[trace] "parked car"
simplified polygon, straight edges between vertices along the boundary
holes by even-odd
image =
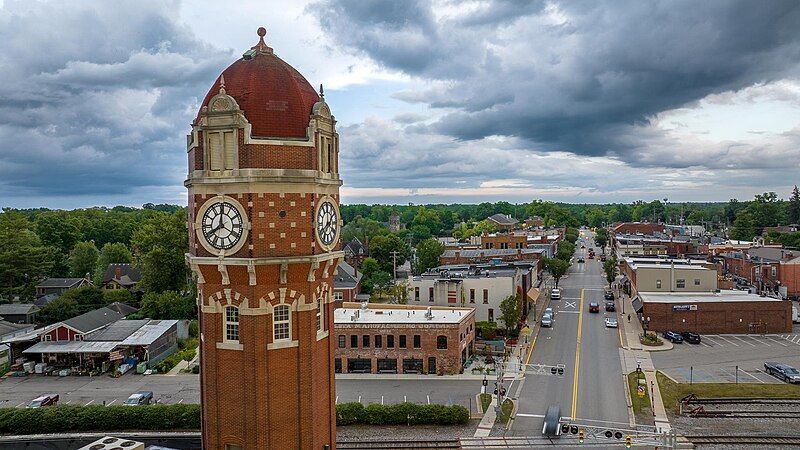
[[[607,290],[604,291],[604,299],[609,300],[614,300],[614,295],[612,291],[607,289]]]
[[[561,292],[559,288],[553,288],[551,291],[551,300],[559,300],[561,297]]]
[[[617,328],[618,326],[617,319],[614,317],[607,317],[605,320],[605,326],[608,328]]]
[[[601,255],[600,260],[600,261],[605,262],[607,259],[608,258],[604,255]]]
[[[606,302],[605,303],[605,311],[608,312],[615,312],[615,303],[612,301],[608,301]]]
[[[583,257],[579,257],[577,260],[578,263],[585,263],[585,259]]]
[[[153,391],[143,391],[132,394],[123,404],[127,406],[131,406],[148,405],[152,403],[153,399]]]
[[[552,317],[554,314],[553,309],[549,307],[547,308],[546,308],[543,314],[546,315],[550,315]]]
[[[765,362],[764,365],[765,372],[782,380],[789,383],[800,383],[800,372],[793,367],[785,364],[774,362]]]
[[[689,343],[694,344],[700,344],[701,340],[700,335],[696,333],[690,332],[682,332],[681,335],[684,340]]]
[[[666,331],[663,333],[663,337],[671,342],[676,344],[684,342],[682,337],[679,333],[672,331]]]
[[[594,259],[595,257],[594,253],[589,253],[588,258],[590,259]]]
[[[38,397],[32,400],[27,406],[29,408],[37,408],[49,406],[55,406],[59,399],[59,394],[46,394]]]
[[[553,323],[553,320],[551,315],[545,314],[542,318],[540,322],[541,326],[544,327],[552,327]]]
[[[592,313],[599,313],[599,304],[595,302],[590,302],[589,305],[589,312]]]

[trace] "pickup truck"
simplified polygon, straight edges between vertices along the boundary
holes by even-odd
[[[32,400],[27,406],[29,408],[39,408],[47,406],[54,406],[58,403],[59,398],[58,394],[45,394],[47,395],[42,395]]]

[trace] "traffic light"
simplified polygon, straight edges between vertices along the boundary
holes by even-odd
[[[582,428],[580,428],[578,433],[578,437],[579,443],[583,443],[584,442],[585,434],[584,429]]]
[[[626,448],[631,448],[632,442],[631,437],[630,435],[626,435],[625,438],[625,444]]]

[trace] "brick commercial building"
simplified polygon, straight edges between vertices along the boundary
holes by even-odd
[[[639,292],[639,301],[633,303],[635,307],[640,306],[642,322],[650,330],[659,332],[669,330],[681,332],[686,331],[701,333],[786,333],[792,331],[792,303],[788,301],[751,294],[745,291],[726,291],[706,293],[663,293]]]
[[[800,257],[787,261],[780,262],[779,279],[780,284],[779,289],[780,294],[785,298],[794,299],[800,299]]]
[[[626,222],[616,225],[612,230],[612,234],[630,234],[653,235],[657,233],[664,234],[666,231],[666,227],[662,224],[643,222]]]
[[[344,253],[339,250],[340,217],[339,208],[339,140],[335,120],[320,88],[319,94],[299,72],[278,57],[264,41],[266,30],[259,28],[259,42],[223,72],[206,95],[187,139],[189,252],[186,257],[198,284],[201,364],[200,381],[202,413],[202,447],[209,450],[274,449],[319,449],[335,447],[336,428],[333,340],[328,336],[333,326],[333,278]]]
[[[467,249],[445,250],[439,258],[440,264],[444,265],[463,264],[471,264],[490,263],[494,261],[510,262],[517,261],[538,261],[546,251],[541,249],[515,249]]]
[[[429,307],[413,305],[360,304],[345,302],[342,308],[335,310],[334,331],[336,341],[335,366],[337,373],[410,373],[433,374],[457,374],[461,372],[464,363],[473,353],[475,333],[475,313],[473,308],[447,307]]]

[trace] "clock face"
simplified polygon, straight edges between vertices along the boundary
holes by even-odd
[[[236,245],[242,237],[244,225],[242,216],[238,209],[233,205],[224,201],[214,203],[208,208],[204,214],[202,220],[202,233],[208,244],[217,249],[222,250],[226,250],[230,249]]]
[[[322,202],[317,211],[316,224],[316,230],[318,238],[323,245],[328,247],[333,245],[336,239],[338,230],[338,219],[336,209],[331,201],[326,200]]]

